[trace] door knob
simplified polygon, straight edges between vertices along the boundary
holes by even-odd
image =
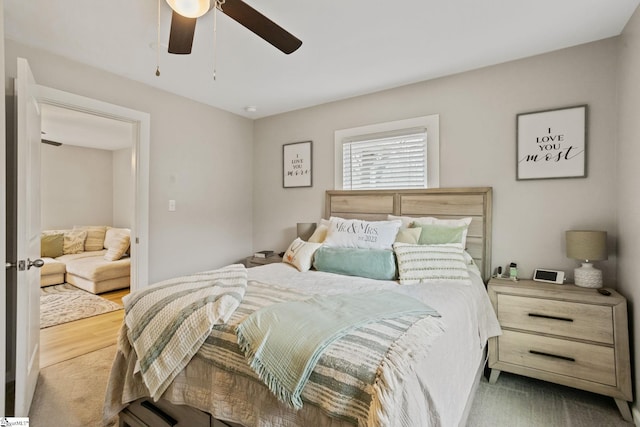
[[[36,259],[32,261],[33,260],[28,259],[27,262],[27,269],[29,269],[32,267],[40,268],[44,265],[44,261],[41,259]]]

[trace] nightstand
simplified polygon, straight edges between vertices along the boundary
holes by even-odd
[[[277,255],[273,255],[266,258],[260,258],[252,256],[245,258],[245,265],[247,268],[274,263],[278,263],[282,262],[282,257]]]
[[[609,289],[611,296],[602,295],[595,289],[581,288],[574,285],[558,285],[526,280],[490,279],[488,286],[488,293],[503,331],[503,335],[489,339],[489,367],[491,371],[489,382],[494,384],[502,370],[613,397],[624,420],[633,422],[627,401],[632,401],[631,378],[626,299],[615,291]]]

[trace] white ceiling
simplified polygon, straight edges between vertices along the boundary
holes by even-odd
[[[117,120],[47,104],[41,104],[41,127],[43,132],[42,139],[57,142],[68,145],[107,150],[117,150],[131,147],[133,139],[133,127],[132,123]]]
[[[5,30],[7,38],[40,48],[246,117],[258,118],[555,50],[618,35],[640,2],[636,0],[403,0],[389,2],[376,0],[322,1],[282,0],[244,0],[301,39],[303,46],[291,55],[285,55],[224,15],[218,15],[217,80],[213,81],[213,12],[198,19],[193,52],[187,56],[169,55],[164,48],[160,56],[161,77],[156,77],[157,0],[5,0]],[[161,0],[161,45],[167,45],[170,21],[170,10],[165,0]],[[246,106],[256,106],[257,112],[245,112]]]

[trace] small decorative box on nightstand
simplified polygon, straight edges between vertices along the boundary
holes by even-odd
[[[612,289],[609,296],[602,295],[595,289],[581,288],[574,285],[559,285],[523,280],[516,282],[504,279],[491,279],[488,285],[489,296],[503,331],[503,335],[489,339],[489,353],[490,383],[495,383],[501,371],[506,371],[597,393],[613,397],[624,419],[633,422],[627,401],[632,401],[631,378],[626,299]]]
[[[245,265],[247,268],[274,263],[278,263],[282,262],[282,257],[277,255],[273,255],[265,258],[260,258],[252,256],[245,258]]]

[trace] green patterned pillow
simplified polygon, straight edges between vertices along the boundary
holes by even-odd
[[[470,284],[470,279],[464,257],[462,245],[458,244],[416,245],[401,243],[394,243],[394,249],[398,263],[399,280],[401,285],[423,283],[433,281],[452,281]]]
[[[463,225],[454,227],[445,225],[435,224],[426,224],[414,223],[412,227],[417,228],[421,228],[422,231],[418,240],[418,244],[423,245],[446,244],[451,244],[455,243],[462,244],[465,233],[468,227]]]

